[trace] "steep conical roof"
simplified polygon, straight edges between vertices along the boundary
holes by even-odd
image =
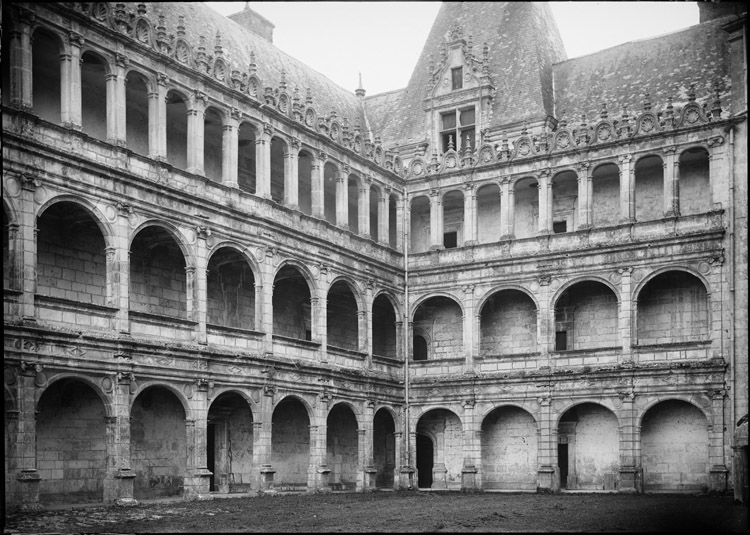
[[[474,56],[481,56],[482,47],[487,43],[489,76],[497,91],[493,102],[490,129],[496,129],[505,124],[542,119],[553,112],[552,64],[567,58],[556,24],[547,3],[531,2],[446,2],[441,7],[407,86],[401,95],[391,95],[389,113],[394,113],[393,106],[397,103],[398,120],[392,120],[383,125],[383,134],[386,144],[401,144],[417,142],[425,139],[430,130],[428,115],[424,110],[424,101],[429,83],[429,67],[431,59],[439,56],[441,47],[453,28],[458,27],[465,38],[471,37],[475,49]]]

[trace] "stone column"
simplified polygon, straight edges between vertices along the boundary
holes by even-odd
[[[724,419],[724,400],[727,395],[726,390],[722,389],[708,392],[711,402],[711,410],[713,417],[708,426],[709,474],[709,491],[716,493],[723,493],[727,491],[728,471],[724,461],[724,431],[726,423]]]
[[[400,472],[401,476],[401,489],[414,489],[418,488],[418,474],[415,468],[416,464],[416,438],[417,434],[415,429],[416,421],[413,429],[411,423],[407,423],[408,433],[408,441],[402,445],[402,454],[405,458]],[[409,458],[411,461],[409,464]],[[406,455],[408,451],[408,456]]]
[[[274,484],[275,469],[272,465],[272,420],[274,405],[275,386],[264,385],[260,403],[259,421],[253,423],[253,465],[258,468],[258,477],[255,486],[260,494],[275,493]]]
[[[9,502],[16,505],[23,511],[34,511],[43,509],[39,503],[39,496],[41,476],[37,470],[36,459],[36,418],[35,385],[37,373],[41,373],[42,369],[40,364],[33,365],[22,362],[19,367],[14,369],[11,377],[12,383],[8,385],[8,377],[5,384],[14,391],[17,404],[15,410],[6,410],[6,418],[8,418],[6,464],[11,486],[7,491],[9,495]]]
[[[554,336],[555,329],[554,310],[554,306],[550,301],[550,296],[549,285],[552,278],[548,275],[539,275],[539,294],[538,325],[538,342],[537,344],[543,360],[549,358],[549,352],[554,349]]]
[[[18,176],[21,186],[21,194],[19,211],[20,229],[19,249],[22,262],[21,289],[23,293],[19,297],[19,314],[24,322],[36,322],[35,297],[36,287],[37,245],[37,231],[36,224],[37,220],[35,194],[37,187],[42,183],[32,175],[23,174]]]
[[[557,447],[557,433],[553,428],[554,424],[554,420],[551,413],[551,399],[545,396],[539,398],[538,402],[540,406],[540,416],[538,440],[538,484],[540,489],[544,489],[548,491],[553,491],[558,490],[559,484],[559,470],[556,457]]]
[[[368,491],[375,490],[377,471],[374,464],[374,410],[375,404],[373,400],[368,400],[364,405],[363,414],[359,424],[358,451],[363,477],[363,490]]]
[[[469,246],[477,244],[477,206],[476,189],[474,183],[466,183],[464,186],[464,233],[463,246]]]
[[[126,70],[129,65],[129,59],[123,54],[116,54],[116,70],[117,80],[115,84],[115,96],[113,100],[116,109],[114,115],[115,124],[114,127],[114,144],[121,146],[126,146],[127,134],[127,120],[126,113],[127,105],[126,86],[127,82],[126,75]],[[108,112],[108,136],[108,140],[110,139],[109,132],[109,110]]]
[[[473,399],[469,400],[465,400],[462,404],[464,410],[463,431],[463,444],[464,456],[462,472],[462,481],[461,488],[462,492],[475,492],[482,487],[477,480],[477,465],[481,465],[481,432],[475,419],[475,403]]]
[[[186,277],[186,316],[189,321],[197,321],[198,316],[196,294],[196,267],[193,265],[188,265],[185,267]]]
[[[430,251],[444,249],[443,243],[442,222],[442,201],[439,190],[433,189],[430,193]]]
[[[117,287],[113,289],[113,306],[119,307],[115,317],[115,329],[117,333],[124,334],[129,333],[129,289],[130,267],[130,220],[133,210],[131,206],[123,203],[118,203],[117,208],[118,216],[113,227],[114,233],[112,239],[115,249],[115,256],[114,261],[111,265],[113,285]]]
[[[131,468],[131,457],[130,446],[131,442],[130,421],[130,396],[132,375],[128,373],[118,373],[116,377],[109,379],[112,384],[112,411],[111,416],[106,417],[106,473],[104,481],[104,502],[119,505],[135,505],[139,503],[133,498],[135,473]]]
[[[635,429],[636,428],[635,397],[631,386],[628,390],[619,393],[620,401],[622,405],[618,413],[618,419],[620,423],[619,443],[620,449],[619,492],[624,493],[635,493],[639,491],[638,484],[639,481],[637,463],[637,439]]]
[[[637,301],[632,300],[632,274],[633,268],[629,266],[628,267],[619,269],[618,272],[621,278],[620,287],[620,296],[619,325],[621,350],[620,355],[621,363],[632,363],[633,359],[632,346],[634,341],[632,338],[632,326],[634,315],[637,305]]]
[[[117,108],[118,84],[118,73],[110,72],[105,74],[106,96],[106,138],[108,143],[116,144],[118,131],[118,112]]]
[[[366,283],[366,288],[364,298],[364,310],[357,312],[360,320],[360,332],[365,331],[360,336],[360,343],[361,351],[366,352],[367,356],[366,367],[370,368],[372,364],[373,346],[373,300],[374,280],[368,279]]]
[[[203,92],[196,90],[191,99],[191,105],[187,112],[187,172],[200,175],[205,175],[204,164],[204,141],[205,111],[207,103],[207,97]]]
[[[384,245],[388,245],[390,241],[389,214],[389,204],[390,188],[383,186],[380,190],[380,194],[378,200],[378,242]]]
[[[61,64],[61,119],[64,126],[77,130],[81,130],[82,124],[81,99],[81,48],[84,42],[83,36],[71,30],[68,34],[69,54],[65,53],[60,54]]]
[[[464,363],[464,368],[467,372],[474,369],[474,356],[478,354],[476,345],[477,343],[475,336],[475,322],[476,314],[474,302],[474,285],[467,285],[462,288],[464,293],[463,333]]]
[[[195,284],[194,303],[194,314],[193,321],[197,322],[195,334],[196,341],[200,344],[207,344],[207,277],[208,275],[207,240],[211,233],[210,229],[205,226],[201,225],[196,228]]]
[[[359,235],[369,239],[370,235],[370,186],[372,183],[372,177],[368,177],[363,178],[364,185],[360,184],[358,188],[358,227]]]
[[[405,241],[404,229],[405,221],[408,216],[407,204],[407,198],[405,192],[403,197],[397,201],[396,208],[396,236],[394,249],[404,253],[408,245]]]
[[[341,228],[347,230],[349,229],[348,220],[348,184],[347,180],[349,167],[344,165],[343,171],[338,173],[336,177],[336,225]]]
[[[551,233],[552,229],[551,220],[552,222],[552,183],[549,169],[543,169],[539,171],[538,180],[538,205],[539,209],[538,228],[538,233],[543,235]]]
[[[156,91],[148,93],[149,105],[149,156],[155,159],[162,160],[166,160],[167,150],[167,140],[166,142],[167,128],[166,120],[167,114],[167,104],[168,94],[167,87],[169,80],[167,76],[163,73],[157,73],[156,78],[157,82]]]
[[[320,362],[328,362],[327,353],[327,298],[315,296],[311,296],[311,315],[312,339],[320,342]],[[323,294],[322,288],[319,293]]]
[[[10,33],[10,101],[15,106],[29,109],[33,107],[32,48],[31,29],[36,17],[34,12],[23,6],[16,6],[16,12],[18,16],[18,25],[8,29]]]
[[[500,211],[500,233],[499,240],[505,240],[510,239],[510,215],[508,199],[509,201],[509,192],[511,188],[509,176],[503,176],[499,183]]]
[[[664,217],[679,217],[680,213],[679,204],[679,183],[680,167],[679,158],[676,152],[676,147],[670,146],[663,149],[665,157],[663,165],[663,190],[664,212]],[[709,192],[705,193],[710,196]]]
[[[240,112],[237,108],[232,108],[226,122],[223,126],[222,145],[222,183],[232,188],[238,188],[238,154],[239,150],[238,143]]]
[[[310,463],[308,473],[308,492],[320,492],[324,493],[331,492],[329,484],[329,477],[331,471],[327,465],[327,421],[328,401],[325,394],[321,393],[312,418],[312,422],[310,426]]]
[[[311,193],[312,215],[317,218],[324,219],[324,164],[327,157],[325,152],[319,151],[316,157],[311,155]]]
[[[445,431],[436,431],[436,441],[434,449],[434,456],[435,456],[432,473],[433,481],[430,489],[447,490],[447,470],[445,462]]]
[[[293,136],[286,146],[283,156],[285,161],[284,172],[284,204],[288,207],[294,210],[299,210],[299,188],[298,184],[299,180],[299,158],[300,140]]]
[[[273,252],[266,249],[264,261],[261,266],[261,272],[262,284],[260,291],[262,312],[260,315],[260,321],[261,329],[265,334],[264,353],[273,351],[273,301],[275,269],[273,263]]]
[[[207,468],[207,425],[208,403],[207,397],[208,381],[204,379],[199,379],[193,391],[193,397],[191,407],[194,419],[186,421],[187,445],[187,472],[184,481],[184,499],[189,500],[209,500],[213,499],[210,493],[210,478],[212,474]]]
[[[578,221],[577,230],[587,229],[592,227],[592,188],[593,184],[591,174],[591,166],[589,162],[585,161],[578,164],[577,182],[578,184]]]
[[[620,223],[631,223],[635,222],[635,171],[632,165],[632,155],[627,154],[617,157],[620,164],[620,200],[621,214]]]

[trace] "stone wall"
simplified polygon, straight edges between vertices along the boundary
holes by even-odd
[[[647,157],[636,163],[635,182],[635,215],[636,221],[644,221],[662,219],[664,215],[663,169],[661,160],[656,157]]]
[[[291,487],[306,487],[308,479],[308,471],[310,459],[310,421],[304,406],[296,400],[284,400],[274,410],[272,421],[272,465],[276,472],[274,478],[275,485],[282,488]]]
[[[134,240],[131,247],[130,262],[130,310],[186,319],[187,296],[185,262],[181,252],[174,242],[157,246],[150,249],[146,248],[146,238],[140,234]]]
[[[617,418],[608,409],[591,403],[586,403],[573,408],[561,418],[558,434],[567,436],[568,448],[568,489],[605,490],[607,480],[615,481],[619,470],[619,435]]]
[[[457,490],[461,487],[463,460],[463,432],[460,420],[454,413],[443,409],[431,410],[421,417],[417,424],[417,433],[427,435],[433,440],[434,448],[433,488],[441,488],[441,476],[435,469],[442,464],[446,470],[444,482],[447,488]]]
[[[515,187],[514,228],[514,234],[516,238],[524,238],[538,235],[538,208],[539,204],[538,197],[538,188],[531,185],[537,182],[534,180],[528,180],[524,179],[516,183]]]
[[[428,359],[451,358],[459,358],[463,356],[463,335],[462,314],[459,305],[450,299],[441,297],[436,297],[430,299],[421,305],[414,316],[414,333],[422,336],[428,341]]]
[[[482,308],[481,321],[481,338],[480,355],[499,355],[531,352],[536,351],[537,337],[537,317],[536,308],[532,300],[520,291],[510,290],[499,292],[491,297]]]
[[[675,490],[706,491],[708,482],[708,451],[709,445],[706,418],[698,408],[685,402],[673,400],[660,403],[651,408],[643,418],[641,429],[641,464],[643,468],[644,491]]]
[[[506,407],[495,410],[486,417],[482,424],[481,443],[482,467],[482,485],[484,489],[506,489],[519,490],[523,489],[534,490],[537,486],[537,425],[533,417],[524,410],[514,407]]]
[[[430,242],[430,210],[429,199],[425,196],[421,196],[413,199],[411,203],[411,218],[409,227],[411,240],[410,241],[410,252],[415,253],[424,252],[429,250]]]
[[[251,269],[246,263],[237,262],[220,266],[209,265],[207,280],[207,322],[211,324],[247,329],[255,329],[255,280]]]
[[[357,482],[358,456],[358,435],[356,418],[349,407],[338,405],[331,410],[327,419],[327,465],[330,470],[329,483],[334,490],[354,490]]]
[[[105,411],[101,399],[89,386],[77,381],[61,380],[51,385],[43,394],[38,405],[37,430],[37,468],[41,477],[40,501],[44,503],[80,503],[101,501],[106,468]]]
[[[638,300],[638,344],[643,345],[708,340],[708,312],[705,286],[691,274],[676,271],[662,274],[649,281],[640,293]]]
[[[620,211],[620,186],[619,169],[614,165],[604,165],[594,170],[592,181],[593,196],[592,207],[592,223],[594,227],[599,227],[613,225],[617,224],[621,216]]]
[[[136,475],[134,482],[134,498],[139,499],[149,499],[182,494],[186,469],[187,443],[184,409],[178,399],[171,393],[163,388],[153,387],[141,392],[133,403],[131,411],[131,467]]]
[[[573,285],[566,290],[567,300],[565,294],[561,297],[556,308],[556,331],[568,330],[568,342],[567,349],[585,349],[609,347],[614,347],[618,345],[618,305],[616,296],[609,288],[599,282],[587,281]]]
[[[498,240],[500,236],[500,208],[501,204],[499,187],[496,185],[488,185],[478,189],[477,194],[477,239],[479,243],[490,243]]]
[[[711,201],[709,174],[709,162],[706,153],[704,158],[688,163],[681,163],[679,171],[679,191],[680,215],[687,215],[705,212],[712,208]]]

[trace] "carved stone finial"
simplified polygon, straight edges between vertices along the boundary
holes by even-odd
[[[647,91],[644,95],[643,110],[648,112],[651,108],[650,94]]]
[[[695,93],[695,84],[691,83],[689,87],[688,96],[689,103],[690,102],[694,102],[696,98]]]
[[[606,120],[608,118],[608,114],[607,107],[606,103],[602,102],[601,106],[600,117],[602,120]]]
[[[714,95],[713,106],[711,112],[714,120],[717,120],[721,118],[721,112],[722,112],[720,96],[720,88],[718,82],[714,82]]]

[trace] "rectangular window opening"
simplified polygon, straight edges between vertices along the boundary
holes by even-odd
[[[567,335],[567,331],[556,331],[555,340],[555,351],[562,351],[567,350],[568,339]]]
[[[457,248],[457,231],[452,232],[448,232],[444,233],[444,246],[446,249],[451,248]]]
[[[553,222],[553,233],[557,234],[558,233],[566,233],[567,231],[567,222],[565,221],[559,221],[557,222]]]
[[[462,67],[459,67],[451,69],[452,85],[452,90],[462,89],[463,85],[463,71]]]

